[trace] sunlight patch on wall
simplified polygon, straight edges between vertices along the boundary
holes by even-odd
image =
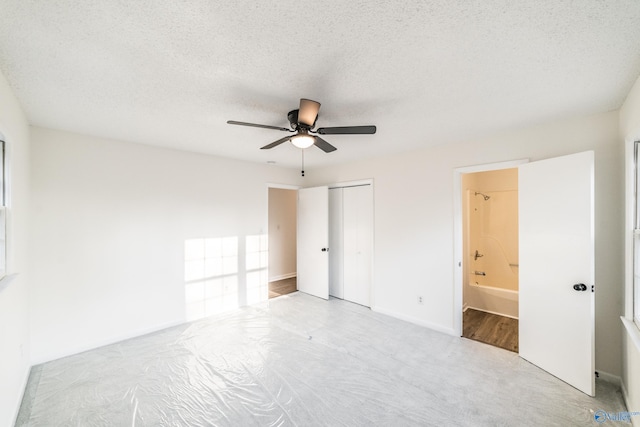
[[[185,241],[185,299],[186,317],[188,321],[234,309],[240,305],[239,298],[238,255],[238,237],[192,239]]]
[[[246,237],[246,278],[247,304],[252,304],[258,302],[263,301],[268,299],[268,240],[267,235],[253,235]]]
[[[235,309],[245,305],[268,300],[268,246],[267,235],[250,235],[243,239],[236,236],[227,237],[190,239],[186,240],[184,249],[185,259],[184,277],[185,283],[185,306],[186,320],[190,321]]]

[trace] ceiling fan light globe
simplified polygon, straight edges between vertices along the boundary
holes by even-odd
[[[299,148],[303,149],[308,148],[314,144],[316,139],[312,136],[308,135],[297,135],[291,138],[291,143],[298,148]]]

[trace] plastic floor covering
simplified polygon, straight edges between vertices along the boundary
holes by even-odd
[[[586,396],[511,352],[407,323],[341,300],[324,301],[298,292],[258,305],[157,332],[33,367],[17,422],[19,426],[372,426],[503,426],[519,425],[572,426],[593,425],[596,410],[613,413],[625,410],[619,389],[609,383],[598,382],[596,399]]]

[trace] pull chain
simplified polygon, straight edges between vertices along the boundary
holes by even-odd
[[[302,167],[301,174],[303,178],[305,176],[304,169],[304,149],[301,149],[302,157]]]

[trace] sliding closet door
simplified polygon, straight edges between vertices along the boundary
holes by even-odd
[[[329,289],[329,295],[337,298],[344,299],[344,246],[343,223],[343,188],[331,188],[329,191]]]
[[[371,303],[370,298],[372,279],[373,237],[373,193],[371,185],[342,188],[343,194],[342,204],[343,210],[343,250],[344,299],[369,307]]]

